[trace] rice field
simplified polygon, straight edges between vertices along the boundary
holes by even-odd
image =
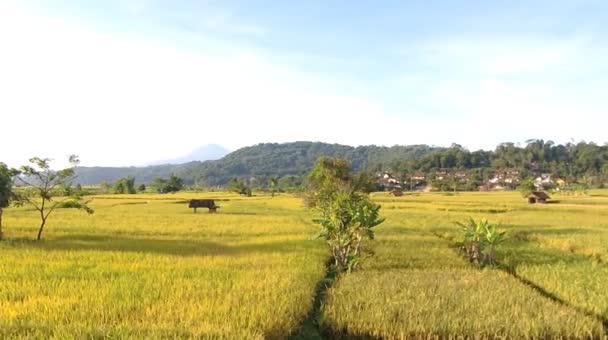
[[[558,204],[529,205],[516,193],[470,193],[462,194],[428,193],[396,198],[377,193],[374,198],[383,205],[387,221],[377,233],[377,240],[370,247],[376,256],[358,272],[343,278],[329,290],[327,302],[323,309],[324,323],[334,337],[394,338],[478,337],[486,338],[606,338],[608,310],[608,198],[600,193],[590,197],[556,197]],[[454,245],[460,236],[455,222],[470,217],[498,222],[511,236],[500,250],[501,267],[477,269],[464,260]]]
[[[321,244],[309,241],[311,228],[309,215],[294,198],[243,199],[229,195],[219,195],[220,213],[211,215],[200,210],[196,215],[181,201],[198,195],[183,194],[179,195],[152,195],[95,197],[90,204],[97,212],[90,216],[74,210],[61,210],[51,217],[43,242],[29,241],[35,233],[37,222],[34,212],[23,209],[8,209],[5,214],[6,235],[11,241],[0,243],[0,338],[168,338],[227,338],[256,339],[280,337],[295,331],[311,307],[317,282],[324,277],[326,253]]]
[[[50,217],[42,242],[33,241],[39,223],[34,211],[23,208],[6,209],[4,223],[7,241],[0,242],[0,338],[225,338],[229,339],[336,338],[543,338],[606,339],[608,325],[608,191],[597,191],[586,197],[555,197],[559,204],[529,205],[516,193],[419,193],[396,198],[380,192],[372,196],[381,206],[386,222],[378,227],[375,241],[368,242],[368,256],[358,270],[324,286],[328,254],[321,240],[310,240],[317,230],[300,199],[291,195],[244,197],[223,193],[195,193],[93,196],[94,216],[63,208]],[[471,266],[454,246],[460,235],[454,222],[470,217],[490,219],[509,231],[509,239],[499,250],[500,266],[482,269]],[[203,208],[195,215],[185,202],[192,198],[214,198],[221,207],[218,214],[208,214]],[[313,317],[317,332],[302,333],[302,326]],[[320,306],[314,306],[316,297],[322,298]]]

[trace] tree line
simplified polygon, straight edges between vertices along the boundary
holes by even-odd
[[[541,139],[530,140],[522,146],[511,143],[502,143],[493,151],[470,151],[456,143],[449,148],[434,151],[420,159],[398,160],[389,164],[379,164],[376,169],[388,170],[403,178],[408,178],[414,173],[432,174],[442,169],[469,171],[473,177],[477,176],[480,181],[487,180],[494,171],[509,169],[518,171],[522,179],[533,177],[545,173],[565,180],[571,183],[580,183],[592,187],[603,187],[608,181],[608,146],[582,142],[578,143],[556,144],[551,141],[545,141]]]

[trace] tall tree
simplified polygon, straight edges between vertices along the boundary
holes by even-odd
[[[153,184],[156,188],[158,193],[170,193],[179,191],[183,189],[183,181],[181,178],[174,175],[172,175],[167,179],[159,177],[155,178]]]
[[[274,197],[278,187],[279,180],[277,176],[271,176],[269,179],[269,185],[271,189],[271,196]]]
[[[119,194],[134,194],[136,193],[135,182],[135,178],[133,177],[123,177],[115,182],[113,189],[114,193]]]
[[[13,182],[13,178],[16,174],[16,171],[7,167],[4,163],[0,163],[0,240],[4,239],[3,238],[3,232],[2,223],[3,209],[9,206],[14,194],[12,190]]]
[[[56,208],[61,207],[81,209],[92,215],[93,210],[84,203],[81,202],[79,198],[69,197],[61,199],[56,199],[61,194],[57,189],[70,183],[76,178],[75,169],[79,161],[77,156],[73,155],[69,157],[70,167],[61,170],[55,171],[51,169],[50,164],[51,160],[47,158],[43,159],[36,157],[29,159],[31,165],[25,165],[20,168],[20,175],[16,178],[26,186],[17,197],[17,202],[21,205],[26,204],[31,206],[40,214],[41,222],[37,236],[37,240],[41,239],[44,228],[49,217]]]

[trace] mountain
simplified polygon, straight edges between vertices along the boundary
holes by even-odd
[[[218,160],[227,155],[230,151],[222,146],[215,144],[208,144],[197,149],[184,156],[172,159],[160,161],[155,161],[149,165],[179,164],[188,163],[188,162],[197,161]]]
[[[186,168],[193,166],[194,162],[176,165],[168,164],[139,167],[77,167],[76,169],[77,179],[74,181],[84,185],[95,185],[104,182],[112,182],[123,177],[134,177],[137,183],[150,183],[157,177],[166,177],[172,174],[181,173]]]
[[[363,146],[355,147],[337,144],[331,144],[316,142],[295,142],[291,143],[265,143],[239,149],[217,160],[195,161],[182,164],[167,164],[142,167],[77,167],[78,182],[84,185],[91,185],[98,184],[104,181],[114,181],[122,177],[129,176],[135,177],[137,183],[149,183],[157,176],[165,177],[174,174],[184,179],[185,183],[212,186],[225,184],[233,177],[279,176],[296,175],[302,175],[309,171],[320,156],[340,157],[350,160],[354,169],[359,170],[373,167],[379,165],[388,165],[396,160],[419,159],[438,149],[424,145],[386,147],[382,146]]]

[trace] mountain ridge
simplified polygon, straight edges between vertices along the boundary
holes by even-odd
[[[372,165],[383,163],[389,163],[395,160],[412,159],[420,158],[439,148],[424,145],[396,146],[391,147],[371,145],[354,147],[346,145],[304,141],[286,143],[262,143],[241,148],[232,152],[217,160],[193,161],[180,164],[160,164],[145,166],[115,167],[78,167],[76,171],[78,175],[78,182],[83,185],[95,185],[104,182],[111,182],[126,176],[134,177],[137,183],[151,183],[155,177],[166,177],[173,174],[183,178],[185,183],[208,186],[225,185],[232,177],[281,176],[295,175],[299,176],[307,172],[319,157],[324,156],[345,158],[350,160],[355,170],[360,170]]]

